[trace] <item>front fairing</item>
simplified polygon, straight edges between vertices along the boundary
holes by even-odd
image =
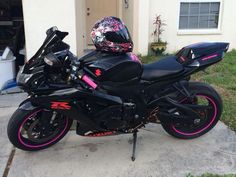
[[[31,89],[32,90],[37,89],[41,84],[42,86],[45,79],[44,72],[44,65],[37,67],[30,72],[32,73],[26,73],[24,72],[25,68],[25,66],[18,72],[17,79],[17,85],[24,90],[27,91]]]
[[[48,76],[46,72],[47,70],[46,68],[48,67],[46,63],[44,62],[44,58],[47,54],[52,52],[52,53],[56,54],[59,58],[64,59],[66,56],[68,52],[70,47],[65,43],[62,41],[64,38],[68,33],[57,31],[54,32],[50,34],[49,34],[40,48],[36,53],[24,66],[18,74],[17,78],[17,82],[20,87],[25,91],[38,89],[41,87],[45,87],[45,84]]]
[[[40,48],[32,58],[26,63],[24,68],[23,73],[27,74],[31,74],[34,69],[43,65],[45,65],[44,58],[47,54],[51,52],[54,53],[66,52],[68,52],[70,47],[65,43],[62,41],[68,33],[64,32],[56,31],[54,33],[47,35],[47,37],[44,42]]]

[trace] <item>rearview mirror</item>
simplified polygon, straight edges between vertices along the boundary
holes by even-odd
[[[52,27],[46,31],[46,34],[49,35],[51,34],[57,30],[59,29],[55,26],[53,27]]]
[[[44,62],[50,66],[55,67],[61,67],[62,64],[58,57],[54,54],[52,53],[49,54],[44,57]]]

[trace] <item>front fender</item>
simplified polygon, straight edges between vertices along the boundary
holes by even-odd
[[[27,99],[20,104],[18,109],[23,110],[29,111],[33,110],[37,108],[35,105],[34,107],[29,97],[28,99]]]

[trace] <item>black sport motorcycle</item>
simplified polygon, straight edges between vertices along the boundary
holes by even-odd
[[[8,136],[13,145],[20,149],[28,151],[35,151],[47,148],[56,143],[64,137],[71,127],[73,121],[77,121],[76,133],[81,136],[94,137],[133,133],[134,138],[132,160],[135,160],[135,154],[137,134],[138,130],[149,123],[154,123],[161,124],[167,133],[175,137],[183,139],[189,139],[196,138],[210,131],[216,124],[221,116],[222,110],[222,100],[218,93],[210,86],[204,83],[190,81],[190,76],[196,72],[201,71],[214,64],[222,60],[229,47],[229,43],[199,43],[182,48],[175,56],[170,56],[150,64],[142,64],[134,54],[130,53],[120,54],[100,52],[95,50],[78,59],[78,58],[69,51],[69,45],[62,41],[69,33],[60,31],[54,27],[47,31],[47,37],[39,50],[25,65],[18,75],[17,80],[19,86],[28,93],[29,97],[19,105],[19,107],[12,116],[8,125]]]

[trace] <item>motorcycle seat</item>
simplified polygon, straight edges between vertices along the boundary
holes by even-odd
[[[184,70],[183,66],[177,61],[177,57],[173,56],[169,56],[158,61],[150,64],[144,64],[143,67],[143,72],[141,78],[142,80],[151,81],[161,80],[162,79],[174,76],[180,73]]]

